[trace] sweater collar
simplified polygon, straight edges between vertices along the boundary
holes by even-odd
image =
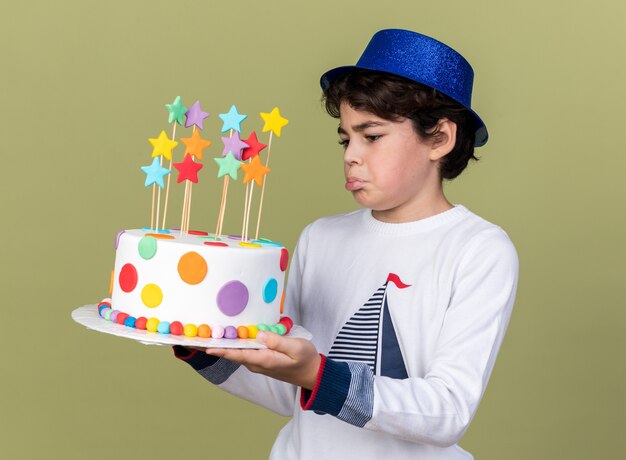
[[[452,208],[441,213],[422,219],[415,221],[403,223],[385,223],[374,218],[370,209],[362,209],[362,220],[367,229],[378,234],[394,236],[401,236],[421,233],[429,231],[446,224],[456,221],[469,214],[470,211],[462,205],[454,205]]]

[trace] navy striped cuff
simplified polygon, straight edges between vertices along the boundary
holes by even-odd
[[[175,356],[179,359],[185,361],[203,377],[215,385],[219,385],[223,383],[238,369],[240,365],[231,361],[207,354],[194,349],[190,349],[177,345],[173,347]]]
[[[215,364],[198,371],[199,374],[212,383],[216,385],[219,385],[225,382],[240,366],[240,364],[219,357]]]
[[[174,356],[183,361],[185,361],[199,373],[203,377],[215,385],[220,385],[226,381],[239,368],[239,364],[233,362],[226,359],[222,359],[216,356],[212,356],[197,350],[184,347],[180,345],[174,345]]]
[[[367,364],[356,362],[347,362],[351,375],[351,380],[348,395],[342,409],[337,418],[356,426],[362,427],[371,420],[373,414],[374,392],[374,377],[373,373]]]
[[[322,362],[315,387],[312,391],[302,389],[301,394],[301,406],[303,410],[311,410],[321,413],[336,416],[340,413],[348,396],[351,379],[351,373],[347,363],[332,360],[322,355]]]
[[[208,355],[205,353],[200,352],[196,349],[190,349],[176,344],[173,348],[175,357],[186,362],[197,371],[198,371],[214,364],[218,361],[219,357]]]

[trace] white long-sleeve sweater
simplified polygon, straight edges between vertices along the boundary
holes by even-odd
[[[286,313],[311,332],[317,349],[325,355],[315,389],[311,392],[251,372],[225,360],[216,361],[198,352],[184,357],[202,376],[229,392],[293,418],[281,431],[272,450],[272,459],[378,459],[382,458],[465,459],[473,457],[457,445],[476,411],[490,375],[512,311],[518,276],[518,261],[514,247],[503,230],[458,205],[440,214],[411,223],[389,224],[375,220],[368,209],[320,219],[303,230],[292,262],[287,285]]]

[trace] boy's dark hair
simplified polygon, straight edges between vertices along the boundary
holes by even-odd
[[[439,134],[435,129],[440,119],[448,119],[457,125],[456,142],[452,151],[440,160],[440,175],[442,179],[452,179],[458,176],[466,167],[470,159],[478,160],[474,155],[475,123],[470,111],[447,96],[436,90],[405,78],[381,72],[358,69],[354,69],[334,80],[324,91],[323,98],[327,112],[334,118],[339,118],[341,102],[346,102],[354,109],[368,112],[387,120],[396,121],[402,118],[410,119],[417,134],[425,141],[436,141]]]

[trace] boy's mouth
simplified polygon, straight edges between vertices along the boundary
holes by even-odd
[[[366,182],[363,180],[359,178],[350,176],[346,178],[345,188],[349,191],[355,191],[360,189],[364,186]]]

